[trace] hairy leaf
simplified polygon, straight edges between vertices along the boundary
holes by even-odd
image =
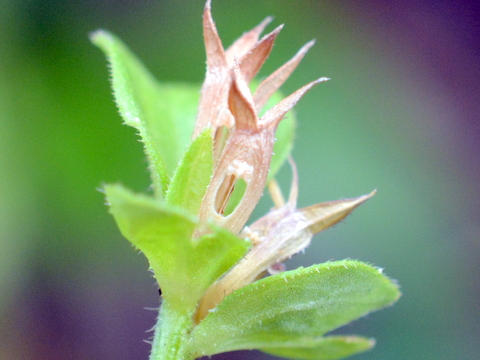
[[[158,196],[164,195],[169,185],[169,181],[190,140],[194,125],[197,104],[199,99],[198,86],[179,84],[159,84],[141,62],[131,52],[124,43],[115,36],[104,30],[98,30],[91,35],[92,42],[104,51],[109,62],[112,79],[112,86],[117,106],[122,117],[126,124],[135,127],[142,138],[149,161],[150,170],[155,191]]]
[[[240,259],[248,249],[250,244],[225,230],[211,224],[208,235],[203,236],[199,239],[191,239],[194,229],[198,225],[195,218],[182,211],[159,203],[158,200],[132,192],[119,185],[106,185],[105,190],[110,209],[123,235],[137,248],[142,251],[147,258],[165,297],[174,307],[185,308],[192,308],[210,285]]]
[[[395,302],[400,294],[398,288],[376,268],[358,261],[345,260],[336,262],[331,262],[286,272],[260,280],[238,290],[228,296],[215,308],[207,316],[193,331],[193,349],[197,349],[199,355],[212,355],[216,353],[242,349],[257,349],[282,347],[289,339],[304,337],[318,337],[351,321]]]

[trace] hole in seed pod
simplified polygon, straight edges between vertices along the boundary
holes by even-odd
[[[245,193],[247,187],[247,183],[241,178],[238,178],[234,175],[227,175],[224,180],[217,193],[215,204],[215,208],[217,213],[222,215],[227,216],[234,212],[234,211],[241,201]]]
[[[233,190],[228,201],[226,207],[225,205],[224,215],[227,216],[234,212],[236,208],[240,203],[245,193],[247,186],[246,182],[241,178],[236,180],[236,182]]]

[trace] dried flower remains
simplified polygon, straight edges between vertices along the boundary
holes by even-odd
[[[274,42],[283,25],[261,38],[261,33],[270,21],[269,17],[237,40],[225,51],[211,15],[210,1],[206,2],[203,19],[204,36],[207,58],[207,71],[202,91],[194,137],[211,127],[214,138],[214,173],[202,202],[199,217],[202,222],[211,220],[234,233],[252,241],[252,248],[242,261],[229,271],[226,275],[211,286],[201,301],[197,313],[198,322],[228,294],[254,281],[269,269],[282,268],[279,264],[308,246],[313,235],[339,222],[374,193],[357,198],[319,204],[298,210],[296,206],[298,179],[294,163],[292,159],[293,183],[288,203],[273,210],[249,227],[245,225],[263,193],[267,182],[277,127],[284,117],[313,86],[330,79],[322,77],[304,86],[267,111],[261,118],[258,114],[270,98],[290,76],[315,41],[310,41],[302,47],[294,57],[261,82],[253,94],[248,85],[256,75],[272,50]],[[224,215],[225,208],[236,184],[241,179],[247,184],[242,199],[232,212]],[[202,230],[197,230],[196,237],[202,235]]]

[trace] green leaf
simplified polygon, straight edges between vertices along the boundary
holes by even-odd
[[[356,261],[345,260],[336,262],[330,262],[305,268],[301,268],[262,279],[236,291],[225,298],[192,332],[192,349],[197,349],[197,356],[214,354],[233,350],[274,348],[283,347],[291,338],[318,337],[351,321],[395,302],[400,294],[397,286],[382,274],[380,270],[364,263]]]
[[[309,360],[332,360],[344,358],[355,354],[369,350],[375,345],[375,340],[356,336],[328,336],[315,339],[311,338],[303,338],[289,340],[288,347],[276,348],[265,348],[260,350],[269,354],[285,358]]]
[[[136,128],[142,138],[148,158],[153,185],[156,195],[160,196],[164,195],[169,185],[169,180],[191,139],[199,97],[199,86],[179,84],[159,84],[144,66],[118,38],[104,30],[98,30],[91,35],[92,42],[104,51],[108,59],[111,71],[114,96],[120,113],[126,124]]]
[[[181,207],[193,215],[197,215],[200,209],[203,197],[210,182],[213,171],[213,144],[211,134],[211,129],[205,131],[192,142],[180,163],[173,177],[165,199],[166,203],[175,206]]]
[[[105,190],[110,209],[122,233],[133,245],[144,253],[148,260],[166,300],[179,309],[190,309],[194,307],[208,287],[240,259],[248,249],[250,244],[225,230],[211,225],[209,234],[203,236],[199,239],[191,240],[193,232],[197,224],[196,219],[180,209],[169,207],[155,199],[140,194],[136,194],[119,185],[106,185]]]

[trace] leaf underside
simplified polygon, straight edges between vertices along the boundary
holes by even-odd
[[[295,359],[310,360],[334,360],[344,358],[362,352],[369,350],[375,345],[375,340],[357,336],[327,336],[314,339],[308,338],[292,339],[289,343],[289,347],[275,348],[264,348],[260,351],[280,357]]]

